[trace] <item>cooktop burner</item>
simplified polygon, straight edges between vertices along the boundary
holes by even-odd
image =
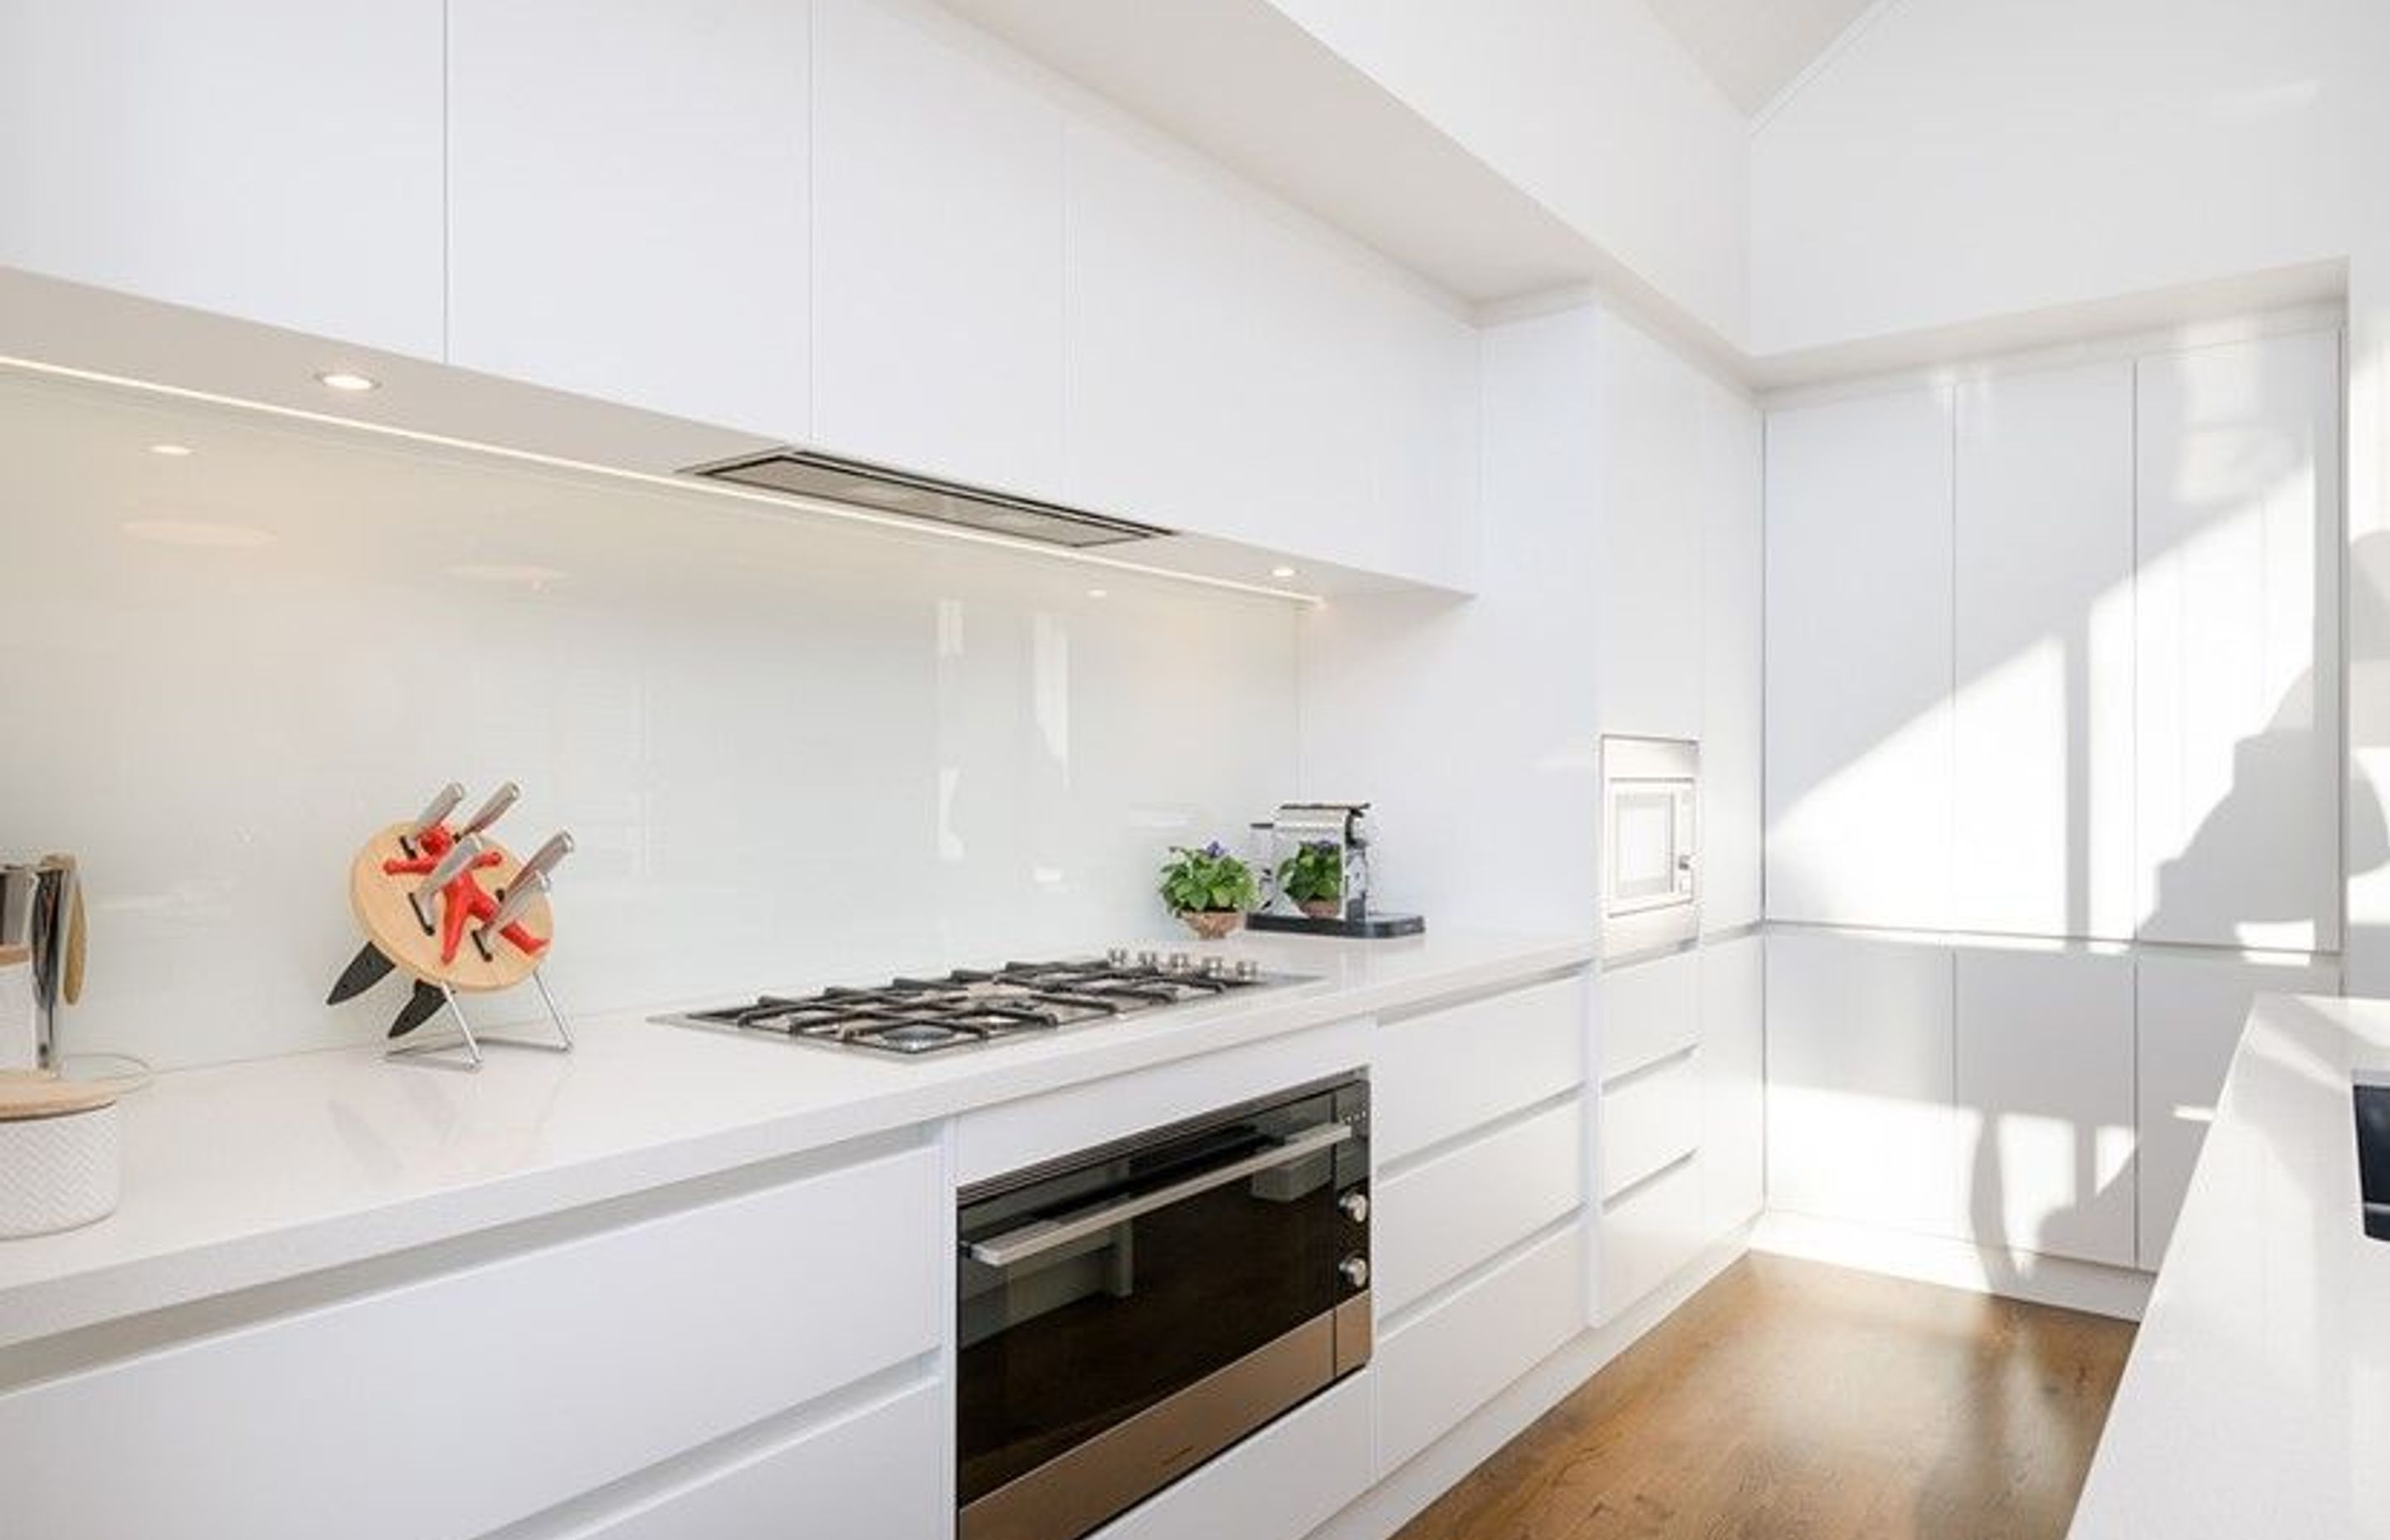
[[[828,1046],[912,1057],[1203,1001],[1234,992],[1308,982],[1299,978],[1265,972],[1250,960],[1114,949],[1102,959],[1013,963],[993,969],[957,969],[940,979],[899,978],[879,988],[833,987],[804,996],[764,996],[750,1004],[659,1017],[662,1022],[772,1034]]]

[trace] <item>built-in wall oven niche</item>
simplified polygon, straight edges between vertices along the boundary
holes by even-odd
[[[1249,1102],[966,1188],[959,1197],[957,1475],[960,1540],[1075,1540],[1362,1366],[1369,1356],[1368,1082],[1357,1072]]]
[[[1693,939],[1699,932],[1698,828],[1699,747],[1690,740],[1610,736],[1600,742],[1603,799],[1601,917],[1603,956],[1616,957]]]

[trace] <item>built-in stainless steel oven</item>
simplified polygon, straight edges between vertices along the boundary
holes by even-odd
[[[1233,1107],[966,1188],[959,1197],[957,1471],[960,1540],[1074,1540],[1362,1366],[1369,1355],[1368,1083],[1357,1072]]]

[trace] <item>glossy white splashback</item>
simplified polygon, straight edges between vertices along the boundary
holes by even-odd
[[[1289,605],[1070,564],[729,508],[713,499],[349,440],[341,434],[58,384],[0,382],[0,850],[73,849],[85,864],[92,904],[91,988],[60,1025],[67,1050],[124,1049],[178,1064],[375,1038],[405,994],[393,982],[341,1008],[321,1000],[357,941],[344,905],[345,869],[357,841],[457,777],[474,800],[504,777],[525,791],[501,832],[521,845],[570,826],[581,848],[559,876],[554,983],[567,1009],[614,1008],[849,979],[1015,953],[1082,950],[1164,924],[1150,876],[1166,843],[1236,833],[1296,787],[1295,610]]]

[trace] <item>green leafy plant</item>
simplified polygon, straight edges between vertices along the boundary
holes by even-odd
[[[1305,841],[1279,866],[1279,888],[1297,905],[1340,903],[1343,896],[1344,873],[1342,845],[1332,841]]]
[[[1174,912],[1241,912],[1253,906],[1257,892],[1253,875],[1246,863],[1229,853],[1216,841],[1201,848],[1172,847],[1174,858],[1163,866],[1160,894]]]

